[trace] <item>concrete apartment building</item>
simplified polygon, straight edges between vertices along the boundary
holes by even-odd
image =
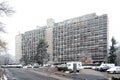
[[[20,63],[20,60],[22,56],[22,34],[18,34],[17,36],[16,34],[15,41],[15,61],[17,64]]]
[[[53,55],[52,57],[53,53],[52,55],[53,51],[53,44],[52,46],[53,41],[52,38],[53,40],[52,35],[52,33],[53,21],[54,23],[53,19],[48,19],[48,23],[47,24],[49,25],[45,26],[39,27],[38,28],[34,30],[28,31],[23,34],[16,35],[16,42],[15,40],[16,44],[15,42],[16,46],[16,52],[15,50],[16,56],[16,63],[17,63],[21,62],[19,61],[23,55],[27,55],[27,57],[28,57],[30,61],[29,62],[33,63],[31,62],[35,59],[34,58],[33,56],[37,53],[36,50],[38,44],[40,39],[44,39],[48,44],[49,46],[47,50],[48,54],[49,52],[50,57],[50,61],[47,63],[51,63],[52,65],[53,61]]]
[[[95,14],[89,14],[91,15],[86,15],[84,16],[71,19],[63,21],[64,22],[55,23],[55,27],[53,29],[53,58],[55,63],[65,63],[71,61],[79,61],[80,59],[81,54],[85,54],[87,56],[92,59],[93,62],[102,62],[106,60],[107,54],[107,40],[108,42],[107,33],[107,15],[104,15],[98,16]]]
[[[30,61],[28,62],[32,62],[34,59],[34,57],[33,57],[36,53],[37,44],[38,44],[40,39],[44,39],[45,37],[45,29],[43,26],[42,28],[29,31],[28,31],[23,34],[22,43],[22,55],[27,55],[27,57],[28,57]]]
[[[93,62],[102,62],[106,60],[107,55],[107,51],[108,45],[107,47],[108,41],[108,36],[107,38],[108,32],[108,27],[107,23],[108,23],[106,14],[99,16],[98,16],[94,13],[92,14],[90,14],[79,17],[74,18],[66,20],[61,22],[55,23],[53,19],[51,19],[47,20],[47,26],[42,27],[38,29],[26,32],[23,35],[21,45],[22,43],[22,55],[25,54],[29,55],[29,57],[30,57],[35,54],[36,54],[36,44],[37,44],[39,39],[45,39],[47,42],[49,46],[48,48],[48,52],[50,55],[50,63],[65,63],[71,61],[80,61],[81,55],[81,54],[85,54],[87,57],[91,58]]]
[[[117,55],[116,63],[117,61],[117,66],[120,66],[120,46],[119,46],[116,51],[116,57]]]

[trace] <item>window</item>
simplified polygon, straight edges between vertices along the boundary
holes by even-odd
[[[68,64],[68,66],[71,66],[71,64]]]

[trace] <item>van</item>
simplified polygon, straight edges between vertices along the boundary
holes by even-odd
[[[67,69],[70,71],[75,72],[79,72],[80,69],[82,69],[82,63],[80,62],[74,61],[76,62],[69,62],[65,63],[67,64]]]

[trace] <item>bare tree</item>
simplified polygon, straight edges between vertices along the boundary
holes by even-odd
[[[6,47],[4,47],[8,44],[4,41],[0,40],[0,52],[4,51],[5,49],[6,51]]]
[[[83,52],[80,56],[80,60],[83,64],[87,64],[92,63],[92,59],[85,54]]]
[[[4,14],[3,13],[7,15],[5,16],[10,16],[11,15],[15,12],[12,7],[11,7],[6,3],[8,2],[2,1],[4,2],[0,2],[0,15]],[[5,50],[7,43],[1,39],[1,36],[0,39],[0,51],[3,51],[4,48]],[[5,28],[5,23],[4,25],[0,20],[0,33],[5,33],[4,26]]]
[[[4,13],[8,16],[13,14],[15,12],[12,7],[9,6],[7,2],[4,1],[0,3],[0,16],[3,12]]]

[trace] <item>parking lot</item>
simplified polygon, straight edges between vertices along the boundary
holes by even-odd
[[[120,74],[109,74],[106,72],[100,72],[107,77],[109,77],[107,78],[114,76],[112,77],[117,77],[118,78],[119,77],[120,79]]]
[[[107,78],[111,78],[112,76],[115,77],[120,77],[120,74],[109,74],[106,72],[102,72],[90,69],[82,69],[80,72],[80,74],[88,74],[93,75],[102,76]]]

